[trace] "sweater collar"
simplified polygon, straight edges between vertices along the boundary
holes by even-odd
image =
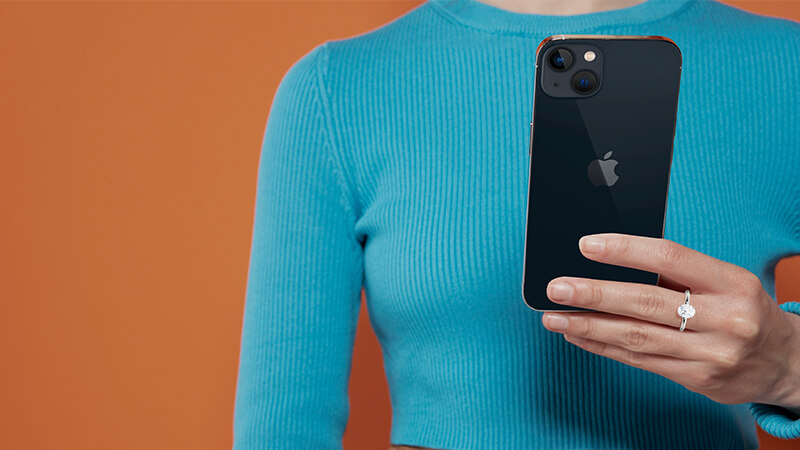
[[[491,32],[524,35],[546,36],[555,34],[572,33],[619,25],[627,25],[655,21],[677,12],[695,0],[648,0],[634,6],[613,10],[573,15],[550,15],[519,13],[489,5],[476,0],[428,0],[428,3],[451,18],[468,26]]]

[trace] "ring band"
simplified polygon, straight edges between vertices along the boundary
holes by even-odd
[[[685,328],[687,320],[695,315],[695,308],[690,304],[690,289],[685,289],[685,300],[684,304],[680,305],[677,310],[678,314],[682,319],[682,322],[680,327],[680,331],[683,332]]]

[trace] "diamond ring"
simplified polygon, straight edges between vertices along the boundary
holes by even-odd
[[[690,290],[686,288],[685,295],[685,300],[684,304],[680,305],[677,310],[678,314],[682,319],[680,330],[682,332],[684,331],[687,320],[695,315],[695,308],[689,304],[690,300]]]

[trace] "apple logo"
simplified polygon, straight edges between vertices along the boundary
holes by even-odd
[[[596,186],[613,186],[618,181],[619,177],[615,172],[615,169],[618,163],[618,160],[609,159],[612,155],[613,151],[608,151],[603,157],[602,159],[593,160],[589,165],[587,171],[590,181]]]

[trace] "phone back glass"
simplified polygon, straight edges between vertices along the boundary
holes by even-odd
[[[546,286],[554,277],[567,276],[656,284],[658,274],[591,261],[580,254],[577,242],[582,236],[595,233],[614,232],[653,237],[663,237],[665,213],[675,125],[681,65],[681,53],[670,40],[641,37],[616,38],[567,36],[566,39],[546,40],[537,53],[536,85],[534,98],[523,287],[523,299],[529,307],[539,310],[586,310],[550,302],[546,295]],[[591,95],[573,98],[555,98],[542,88],[543,56],[554,46],[569,46],[574,44],[595,46],[602,54],[602,74],[598,90]],[[609,175],[602,179],[606,184],[597,185],[597,173]]]

